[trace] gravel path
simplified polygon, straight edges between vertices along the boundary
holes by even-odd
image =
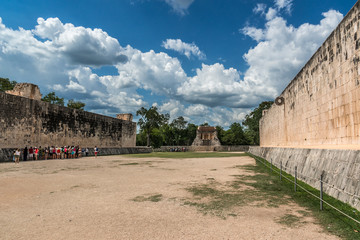
[[[287,214],[298,215],[306,210],[292,203],[275,208],[264,207],[258,204],[250,204],[229,209],[227,215],[205,214],[196,207],[186,203],[190,201],[207,201],[195,197],[186,189],[192,186],[214,182],[221,187],[234,180],[234,175],[254,174],[235,166],[256,164],[252,158],[247,157],[176,159],[136,158],[125,156],[107,156],[95,158],[91,157],[81,159],[22,162],[18,165],[11,163],[0,164],[0,240],[15,239],[37,240],[62,239],[66,240],[97,239],[268,239],[338,239],[324,233],[310,216],[303,217],[304,222],[292,228],[278,221]],[[247,188],[245,186],[237,191]]]

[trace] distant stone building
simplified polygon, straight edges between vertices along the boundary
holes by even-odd
[[[221,144],[219,140],[217,135],[217,131],[215,127],[207,126],[199,126],[197,130],[197,134],[192,144],[192,146],[196,147],[205,146],[213,146],[211,147],[221,146]]]

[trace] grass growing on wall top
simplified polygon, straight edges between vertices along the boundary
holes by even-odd
[[[153,153],[139,154],[131,154],[127,155],[128,157],[141,158],[155,158],[153,157],[160,158],[173,158],[177,159],[192,158],[211,158],[232,157],[236,157],[245,156],[248,154],[244,153],[236,153],[216,152],[151,152]]]

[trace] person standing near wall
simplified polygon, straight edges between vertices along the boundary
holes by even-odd
[[[35,160],[38,160],[39,150],[36,146],[34,151],[35,155]]]
[[[87,147],[85,151],[86,155],[87,157],[89,154],[89,149]]]
[[[45,153],[45,160],[47,160],[48,159],[49,149],[48,147],[45,147],[44,151]]]
[[[27,161],[28,151],[27,146],[26,146],[23,151],[23,161]]]
[[[14,154],[15,160],[15,165],[16,163],[19,164],[20,154],[20,149],[17,149]]]
[[[32,147],[30,147],[29,150],[29,160],[33,160],[33,157],[34,151]]]
[[[97,157],[98,151],[97,145],[96,147],[95,145],[94,151],[95,157]]]
[[[43,151],[43,150],[41,146],[39,146],[39,147],[38,151],[39,149],[38,154],[39,152],[38,158],[39,160],[43,159],[43,154],[44,156]]]

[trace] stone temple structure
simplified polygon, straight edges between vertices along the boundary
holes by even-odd
[[[286,166],[289,173],[294,174],[294,168],[297,167],[298,176],[301,176],[302,180],[317,188],[321,185],[318,180],[322,174],[324,178],[324,189],[330,195],[360,209],[360,4],[358,0],[355,5],[289,84],[275,101],[271,108],[264,112],[260,124],[260,147],[250,147],[250,152],[278,165]]]
[[[210,150],[214,150],[216,146],[217,147],[221,146],[221,144],[219,140],[217,135],[217,131],[215,127],[207,126],[199,126],[197,130],[197,134],[192,144],[192,146],[194,150],[205,150],[209,151]]]

